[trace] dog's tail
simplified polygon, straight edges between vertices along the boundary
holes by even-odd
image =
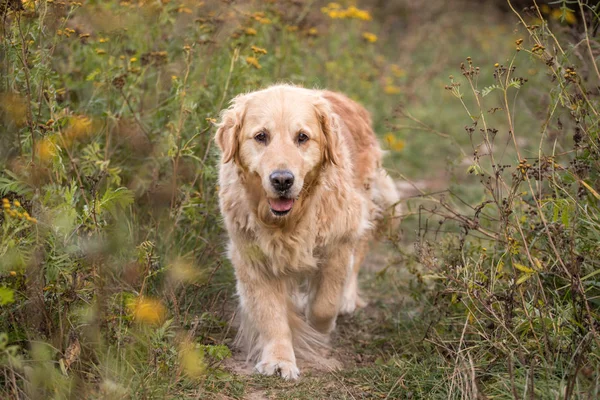
[[[395,232],[400,222],[401,210],[399,193],[393,180],[383,168],[378,168],[374,178],[371,192],[372,200],[377,210],[376,220],[380,221],[378,228],[379,232],[390,230]]]

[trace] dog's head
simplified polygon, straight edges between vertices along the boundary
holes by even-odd
[[[232,105],[222,113],[222,118],[215,139],[223,154],[222,163],[234,162],[248,175],[259,180],[264,196],[272,214],[278,217],[284,217],[291,212],[296,201],[302,197],[305,186],[325,164],[339,164],[339,133],[337,117],[332,111],[329,103],[318,92],[286,85],[281,85],[237,97],[232,101]]]

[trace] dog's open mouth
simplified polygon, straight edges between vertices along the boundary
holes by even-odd
[[[292,208],[294,203],[294,199],[292,198],[281,197],[276,199],[268,199],[269,205],[274,215],[279,216],[283,216],[289,213]]]

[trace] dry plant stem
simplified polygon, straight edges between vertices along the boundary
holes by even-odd
[[[177,124],[176,133],[177,151],[173,161],[172,191],[171,200],[171,209],[174,208],[177,190],[177,175],[179,163],[181,155],[181,150],[182,140],[181,133],[188,111],[185,107],[186,88],[189,76],[191,64],[191,50],[188,50],[186,56],[186,70],[182,84],[181,103],[179,113],[178,126]]]
[[[30,73],[29,68],[27,64],[27,44],[24,37],[21,25],[21,14],[17,12],[17,24],[20,37],[21,41],[21,53],[20,60],[22,64],[25,77],[26,88],[27,108],[27,123],[30,130],[31,138],[31,162],[33,163],[35,159],[35,134],[34,129],[33,116],[31,106],[31,94],[32,94],[30,78]]]
[[[422,190],[403,174],[399,174],[401,178],[408,182],[419,192],[421,196],[437,204],[439,204],[452,214],[453,217],[464,223],[469,226],[469,228],[477,231],[488,237],[493,240],[500,241],[501,239],[497,234],[488,231],[484,229],[479,226],[473,226],[473,221],[461,215],[457,212],[451,209],[446,203],[442,202],[438,199],[432,197],[432,195],[427,193]]]
[[[148,132],[134,110],[129,100],[127,95],[124,93],[123,88],[119,88],[119,92],[123,98],[128,108],[136,122],[144,134],[147,139],[150,140],[149,134]]]
[[[597,77],[600,81],[600,72],[596,63],[596,58],[594,57],[590,42],[588,30],[587,23],[585,16],[583,5],[581,1],[578,1],[580,11],[580,15],[582,19],[584,29],[585,29],[585,40],[587,47],[588,53],[593,66]]]
[[[222,109],[228,90],[235,63],[239,57],[240,47],[236,47],[232,56],[229,69],[228,74],[225,85],[223,91],[223,95],[221,99],[217,108],[218,110]],[[211,146],[212,142],[212,138],[208,141],[205,153],[202,160],[205,163],[209,153]]]
[[[561,85],[561,89],[564,89],[563,82],[562,84],[561,78],[555,66],[562,67],[555,58],[549,52],[545,51],[544,52],[547,56],[554,60],[554,63],[550,67],[553,73],[557,78]],[[586,91],[581,87],[580,82],[575,82],[578,88],[580,93],[585,100],[587,105],[594,114],[594,115],[598,116],[598,112],[590,101],[586,94]],[[559,49],[562,56],[565,56],[565,53],[560,44],[555,36],[552,32],[548,30],[547,32],[554,42],[555,46]],[[509,0],[507,0],[509,6],[513,12],[518,17],[521,22],[523,26],[527,28],[527,24],[519,12],[517,12]],[[534,31],[528,29],[529,35],[538,45],[542,45],[542,43],[538,37],[532,32]],[[538,13],[538,17],[542,20],[544,19],[542,14],[538,6],[536,1],[534,0],[534,4]],[[581,1],[578,1],[578,4],[581,4]]]
[[[549,242],[556,256],[558,261],[566,274],[574,279],[573,283],[577,286],[577,290],[584,294],[583,286],[580,277],[572,275],[564,263],[555,245],[551,235],[549,229],[546,219],[543,214],[539,200],[534,194],[533,187],[529,178],[527,178],[528,185],[535,202],[539,215],[544,227]],[[594,334],[594,339],[599,346],[600,344],[600,338],[599,338],[593,322],[595,318],[590,308],[588,300],[584,295],[583,297],[583,302],[585,306],[588,317],[592,323],[590,324],[590,328]],[[585,98],[586,102],[596,117],[598,114],[593,106],[585,94],[585,90],[580,85],[578,81],[577,84],[580,94]],[[510,2],[510,0],[508,0],[508,3],[513,12],[518,16],[522,23],[526,26],[525,22],[519,13],[514,8]],[[563,51],[554,35],[550,33],[561,52],[564,56],[564,51]],[[530,35],[537,43],[541,45],[541,43],[536,35],[530,33]],[[512,121],[508,113],[510,129],[513,130]],[[551,68],[554,74],[558,77],[558,73],[552,66]],[[536,7],[541,18],[541,12],[535,3]],[[520,225],[517,220],[518,227],[521,233]],[[531,257],[526,246],[528,257]],[[579,6],[582,7],[581,1],[578,1]],[[507,100],[505,96],[505,105]],[[586,30],[586,37],[587,35],[587,28]]]

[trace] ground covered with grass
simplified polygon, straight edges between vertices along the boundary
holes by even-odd
[[[0,398],[19,398],[410,399],[599,398],[600,392],[599,308],[600,290],[599,69],[598,8],[585,2],[469,1],[347,1],[336,3],[295,0],[269,1],[104,1],[0,0]],[[338,372],[301,364],[302,378],[294,383],[256,375],[234,348],[236,300],[232,268],[224,256],[225,239],[216,199],[216,167],[219,156],[212,139],[220,112],[236,94],[282,82],[341,91],[368,107],[387,155],[386,166],[399,186],[403,216],[398,230],[382,232],[361,274],[361,287],[370,305],[339,321],[332,339],[332,356],[344,365]]]

